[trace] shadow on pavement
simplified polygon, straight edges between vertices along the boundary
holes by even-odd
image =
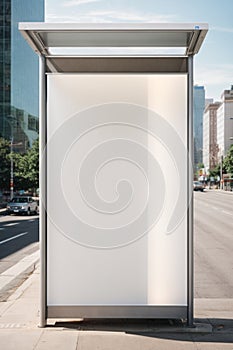
[[[212,318],[210,319],[196,319],[195,322],[200,324],[204,324],[208,323],[212,325],[213,329],[212,333],[198,333],[192,332],[179,320],[146,320],[116,319],[81,320],[77,321],[57,322],[52,326],[53,328],[60,327],[82,331],[109,332],[123,332],[127,334],[137,335],[145,337],[151,337],[161,339],[196,342],[215,343],[233,343],[233,319],[226,319]]]
[[[153,329],[159,327],[170,327],[174,326],[178,327],[183,327],[182,321],[178,320],[174,320],[158,319],[154,320],[148,319],[79,319],[81,320],[56,322],[54,327],[58,327],[71,328],[78,329],[86,331],[120,331],[118,332],[133,330],[146,330]]]

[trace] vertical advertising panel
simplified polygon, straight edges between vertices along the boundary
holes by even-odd
[[[47,113],[47,298],[47,306],[84,305],[164,305],[187,306],[187,210],[188,206],[187,179],[188,156],[187,151],[187,74],[181,74],[61,74],[50,74],[48,78]]]

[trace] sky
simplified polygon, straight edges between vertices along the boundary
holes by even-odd
[[[233,83],[233,0],[197,0],[193,1],[189,0],[45,0],[46,6],[46,11],[45,18],[46,22],[110,23],[178,23],[208,23],[209,27],[209,31],[199,53],[195,56],[194,67],[194,83],[200,85],[204,85],[206,92],[206,98],[212,98],[217,101],[221,99],[222,90],[229,89]]]

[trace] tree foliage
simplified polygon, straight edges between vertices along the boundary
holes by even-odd
[[[223,164],[225,169],[227,173],[233,174],[233,146],[232,144],[228,151],[226,157],[224,159]]]
[[[219,164],[214,168],[209,170],[209,173],[211,177],[213,177],[222,176],[220,175],[221,169],[220,164]]]
[[[203,169],[204,167],[204,163],[198,163],[197,168],[199,169]]]
[[[10,187],[11,158],[12,156],[13,162],[14,186],[14,190],[25,190],[32,189],[34,192],[39,186],[39,140],[36,140],[33,144],[32,148],[28,150],[26,154],[21,154],[14,152],[11,155],[10,148],[10,142],[0,137],[0,189],[9,191]]]
[[[21,155],[22,154],[14,154],[15,172],[15,188],[19,190],[20,189],[31,189],[36,190],[39,186],[39,140],[37,139],[33,144],[32,148],[28,150],[29,151],[25,154]]]
[[[5,138],[0,138],[0,189],[5,190],[9,189],[10,183],[10,142],[4,139]]]

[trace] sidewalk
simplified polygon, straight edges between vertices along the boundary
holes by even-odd
[[[208,323],[213,326],[213,331],[209,333],[198,334],[192,333],[181,333],[170,331],[166,333],[160,328],[154,328],[153,321],[111,321],[107,320],[103,321],[58,322],[43,329],[38,328],[39,318],[39,269],[37,268],[34,272],[10,297],[7,301],[0,303],[0,346],[1,350],[46,350],[96,350],[115,349],[119,350],[124,349],[128,350],[177,349],[196,349],[233,349],[233,299],[224,300],[220,299],[196,299],[195,304],[195,314],[198,322]]]
[[[0,274],[0,302],[2,301],[6,301],[8,298],[17,287],[21,285],[23,281],[27,279],[30,274],[34,271],[39,262],[40,251],[38,250],[31,254],[26,256],[11,267]]]

